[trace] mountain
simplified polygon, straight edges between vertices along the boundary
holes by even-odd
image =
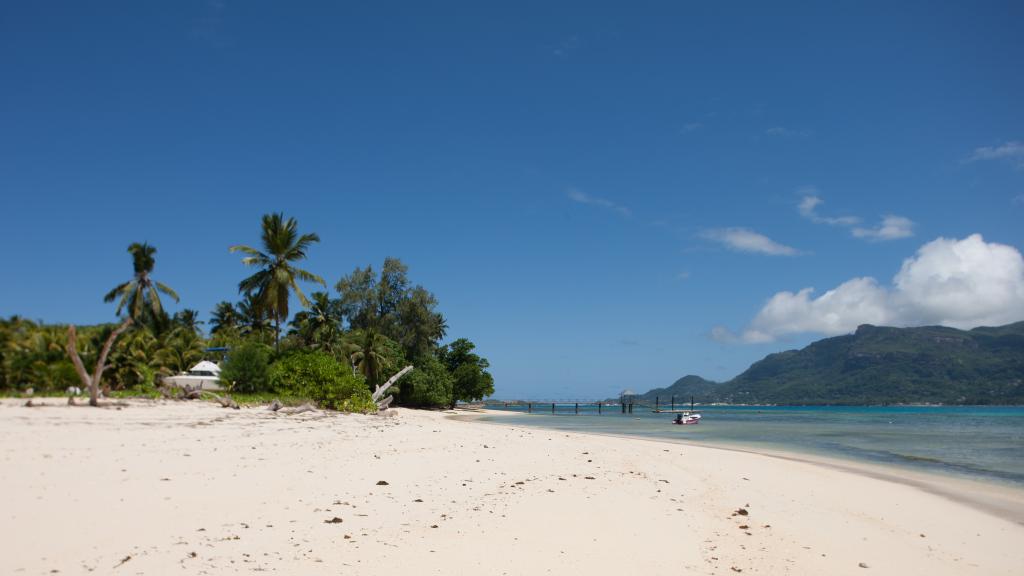
[[[639,397],[639,401],[646,403],[654,403],[656,399],[663,404],[668,404],[674,395],[677,404],[681,405],[690,401],[691,395],[695,399],[702,399],[717,395],[717,389],[723,385],[695,375],[687,375],[667,387],[653,389]]]
[[[682,378],[670,387],[649,391],[643,398],[676,394],[688,398],[692,394],[698,401],[746,404],[878,404],[903,403],[980,404],[1024,404],[1024,321],[1000,327],[984,327],[966,331],[940,326],[897,328],[861,325],[854,334],[819,340],[800,350],[792,350],[769,355],[729,382],[718,384],[693,376]]]

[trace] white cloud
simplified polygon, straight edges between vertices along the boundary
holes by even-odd
[[[968,158],[967,161],[992,160],[1008,160],[1012,162],[1019,168],[1024,168],[1024,143],[1013,141],[1009,141],[997,146],[985,147],[976,148]]]
[[[853,226],[860,223],[860,218],[852,216],[828,217],[822,216],[816,212],[817,207],[825,202],[822,199],[813,193],[809,193],[803,197],[798,205],[798,212],[805,218],[816,223],[823,223],[835,226]],[[805,192],[814,192],[815,190],[812,188],[804,190]]]
[[[592,196],[576,189],[570,189],[567,193],[568,198],[577,203],[597,206],[617,212],[622,215],[628,217],[632,214],[631,210],[612,201],[602,198]]]
[[[873,228],[869,228],[858,226],[862,220],[858,217],[852,216],[829,217],[818,214],[818,207],[825,202],[817,195],[815,187],[805,187],[800,191],[804,193],[797,207],[798,211],[802,217],[816,223],[851,228],[851,234],[855,237],[875,241],[891,240],[913,236],[914,222],[905,217],[893,215],[884,216],[880,224]]]
[[[683,125],[682,132],[686,133],[692,132],[701,128],[703,124],[699,122],[692,122]]]
[[[757,253],[779,256],[794,256],[800,252],[794,248],[781,244],[757,232],[743,228],[724,228],[710,230],[703,232],[700,237],[717,242],[735,251]]]
[[[712,338],[728,342],[730,337],[751,343],[768,342],[789,334],[816,333],[831,336],[852,332],[861,324],[898,326],[943,325],[966,329],[984,325],[1001,325],[1024,319],[1024,258],[1015,247],[985,242],[981,235],[975,234],[961,240],[939,238],[922,246],[914,256],[904,261],[891,286],[881,286],[875,279],[868,277],[854,278],[815,298],[813,288],[805,288],[797,292],[780,292],[771,297],[740,336],[735,336],[722,327],[712,330]]]
[[[883,217],[881,224],[874,228],[869,228],[855,227],[852,231],[853,236],[860,238],[865,238],[871,240],[890,240],[903,238],[913,236],[913,231],[914,223],[909,219],[904,217],[892,215],[888,215]]]

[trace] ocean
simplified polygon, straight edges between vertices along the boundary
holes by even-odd
[[[580,415],[574,414],[574,404],[559,405],[552,416],[550,404],[534,404],[534,413],[523,417],[527,407],[497,408],[510,414],[492,413],[483,417],[484,421],[510,423],[569,431],[611,434],[675,440],[728,447],[775,450],[849,459],[966,477],[1024,487],[1024,407],[943,407],[920,406],[879,407],[783,407],[715,406],[697,407],[703,416],[700,425],[678,426],[671,424],[674,414],[652,412],[650,408],[634,407],[634,414],[621,414],[618,406],[605,406],[600,416],[594,406],[580,407]]]

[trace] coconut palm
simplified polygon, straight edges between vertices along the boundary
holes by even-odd
[[[309,306],[309,302],[296,281],[316,282],[326,287],[324,280],[318,276],[295,266],[295,262],[305,259],[307,249],[314,243],[319,241],[319,237],[314,233],[299,235],[294,217],[285,219],[282,213],[265,214],[262,219],[262,251],[246,245],[237,245],[230,247],[230,252],[241,252],[248,255],[242,259],[243,264],[261,269],[239,283],[239,293],[254,295],[254,300],[265,314],[274,320],[275,332],[275,343],[279,347],[281,323],[287,319],[289,311],[289,296],[293,291],[304,306]]]
[[[328,350],[332,350],[338,339],[342,320],[339,302],[331,299],[327,293],[318,291],[310,294],[310,305],[308,309],[297,313],[292,322],[293,328],[291,332],[301,338],[304,345]]]
[[[200,333],[200,325],[204,323],[204,322],[198,319],[198,311],[193,309],[186,309],[176,312],[172,318],[173,324],[177,327],[182,327],[190,330],[196,333]]]
[[[388,369],[387,350],[381,337],[374,328],[369,328],[360,333],[353,334],[358,338],[355,342],[351,342],[348,347],[350,351],[349,357],[353,367],[357,369],[363,374],[371,388],[380,382],[381,375]]]
[[[154,358],[161,372],[165,374],[176,374],[187,370],[202,359],[203,351],[203,342],[196,332],[187,328],[178,327],[164,340],[161,347],[156,353]]]
[[[211,315],[210,326],[210,334],[216,334],[222,330],[234,328],[238,327],[241,322],[240,314],[233,304],[227,301],[222,301],[217,304]]]
[[[152,326],[163,320],[166,315],[161,302],[159,293],[172,297],[176,303],[179,299],[176,292],[168,286],[151,278],[150,275],[154,267],[156,248],[145,243],[133,243],[127,248],[133,259],[134,275],[132,279],[117,286],[104,296],[104,302],[111,302],[119,298],[116,311],[119,316],[124,309],[128,316],[138,324],[143,324]]]

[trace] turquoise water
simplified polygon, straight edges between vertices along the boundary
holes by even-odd
[[[571,431],[617,434],[697,442],[702,444],[785,450],[899,466],[1024,486],[1024,407],[771,407],[725,406],[699,407],[704,419],[696,426],[671,425],[673,414],[654,414],[647,408],[635,407],[633,414],[623,415],[614,407],[605,407],[599,416],[595,407],[580,408],[580,414],[575,416],[573,404],[558,406],[556,415],[550,415],[550,403],[542,408],[534,405],[534,413],[524,418],[525,407],[504,408],[511,414],[485,415],[484,420],[535,426]]]

